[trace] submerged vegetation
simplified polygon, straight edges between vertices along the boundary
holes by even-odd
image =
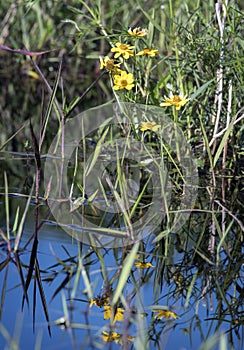
[[[122,3],[112,0],[22,1],[16,2],[8,0],[1,4],[0,65],[1,94],[0,99],[0,148],[1,170],[0,253],[1,291],[0,332],[7,349],[21,349],[20,328],[15,337],[5,325],[10,274],[15,274],[15,289],[21,290],[20,307],[24,310],[32,308],[33,333],[36,327],[37,303],[41,306],[50,338],[56,326],[69,333],[73,349],[119,348],[124,349],[175,349],[175,344],[167,343],[167,338],[175,332],[180,339],[187,337],[191,349],[242,349],[244,345],[243,329],[244,315],[243,233],[244,181],[244,125],[243,92],[244,88],[243,35],[244,15],[241,1],[129,1]],[[55,262],[44,269],[39,248],[42,230],[51,231],[55,225],[60,225],[60,236],[70,234],[77,251],[74,256],[69,252],[70,246],[63,246],[63,257],[49,251]],[[50,308],[57,297],[61,299],[63,316],[56,319]],[[26,238],[26,228],[31,222],[31,237]],[[36,338],[36,349],[41,348],[41,339]],[[206,311],[198,311],[203,304]]]

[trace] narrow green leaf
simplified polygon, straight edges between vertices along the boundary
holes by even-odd
[[[147,11],[145,11],[139,2],[138,0],[137,3],[137,4],[142,12],[148,20],[150,24],[151,22],[157,30],[161,33],[163,32],[163,29],[161,27],[153,17],[151,16],[150,15]]]
[[[138,251],[139,246],[139,242],[137,242],[134,246],[131,251],[128,255],[124,261],[122,269],[120,274],[118,283],[113,297],[112,304],[113,305],[115,305],[119,299],[125,285],[127,281],[131,271],[135,258],[136,255]]]
[[[3,282],[1,288],[2,286],[1,297],[0,314],[0,320],[2,319],[2,315],[4,304],[6,292],[7,286],[7,282],[8,272],[9,264],[8,266],[9,259],[7,259],[1,264],[1,268],[0,271],[6,266],[5,272],[4,275]]]
[[[186,308],[188,307],[190,298],[191,298],[193,288],[196,280],[198,276],[198,272],[199,271],[195,272],[192,279],[189,287],[188,287],[186,299],[184,306]]]
[[[215,78],[207,82],[198,88],[190,97],[191,100],[193,100],[198,96],[205,91],[208,86],[215,80]]]
[[[13,139],[14,139],[15,136],[19,133],[27,126],[28,122],[27,120],[20,128],[19,130],[18,130],[11,136],[1,145],[0,146],[0,151]]]
[[[85,285],[87,294],[90,300],[93,296],[91,285],[87,274],[87,271],[86,271],[82,262],[82,260],[80,257],[79,261],[81,272],[81,276],[82,274],[83,281]]]
[[[17,234],[15,240],[14,251],[16,252],[18,250],[21,238],[23,231],[24,225],[28,211],[30,203],[32,196],[33,189],[34,187],[34,181],[31,189],[30,194],[27,200],[23,215],[22,214],[21,220],[19,225]]]
[[[6,221],[7,237],[8,242],[10,242],[10,229],[9,224],[10,226],[9,211],[9,206],[8,189],[8,185],[7,174],[4,170],[4,176],[5,192],[5,205]]]
[[[18,253],[16,252],[14,252],[15,259],[16,265],[18,270],[21,283],[23,289],[24,297],[26,301],[28,306],[29,306],[29,304],[28,295],[26,291],[24,277],[21,264]]]
[[[215,154],[213,162],[213,168],[214,168],[218,161],[221,153],[222,152],[228,138],[233,128],[234,120],[234,118],[231,123],[229,125],[225,133],[224,134],[220,144]]]
[[[27,293],[32,277],[33,272],[35,264],[36,257],[37,255],[37,251],[38,241],[36,237],[35,236],[33,244],[30,258],[29,267],[25,283],[25,293]],[[25,298],[23,297],[22,303],[22,307],[23,307]]]
[[[53,294],[51,298],[51,302],[53,300],[60,291],[62,291],[69,281],[71,280],[72,276],[69,272],[67,275],[58,287]]]
[[[158,236],[154,238],[153,243],[155,243],[159,241],[163,238],[167,236],[169,236],[167,235],[171,232],[169,231],[171,230],[167,229],[163,231],[157,235]]]
[[[61,74],[62,63],[62,59],[61,59],[58,70],[55,82],[54,87],[52,91],[46,113],[44,119],[44,124],[42,130],[41,137],[39,145],[39,149],[40,151],[46,132],[46,130],[53,106],[54,106],[56,94],[60,78]]]
[[[104,132],[102,136],[99,140],[96,146],[94,153],[92,154],[92,158],[89,163],[86,167],[85,172],[85,176],[88,176],[96,163],[97,160],[99,156],[102,145],[106,136],[108,132],[109,128],[107,128]]]
[[[19,215],[19,211],[20,207],[18,206],[16,211],[13,227],[12,232],[15,233],[17,229],[18,225]]]

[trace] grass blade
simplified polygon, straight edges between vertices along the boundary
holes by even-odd
[[[9,265],[8,264],[9,260],[8,258],[1,264],[0,268],[1,266],[0,272],[6,265],[6,268],[3,281],[3,285],[2,289],[1,296],[0,319],[1,321],[3,309],[5,297],[6,291],[7,282],[8,270]]]
[[[115,305],[119,299],[125,285],[126,284],[132,268],[139,246],[139,242],[137,242],[134,246],[131,251],[125,259],[123,263],[123,267],[119,277],[119,280],[113,297],[112,304]]]
[[[43,309],[45,314],[46,320],[48,324],[48,331],[50,336],[51,336],[50,321],[49,316],[48,309],[44,292],[41,279],[39,265],[38,261],[36,259],[35,269],[36,273],[36,277],[38,285],[39,291],[41,298]]]

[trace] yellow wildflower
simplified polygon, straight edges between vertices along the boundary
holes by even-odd
[[[112,74],[113,76],[121,74],[122,70],[116,67],[115,68],[112,72]]]
[[[121,334],[119,334],[116,332],[112,332],[108,333],[105,331],[103,331],[102,334],[103,334],[102,337],[105,342],[114,342],[118,343],[121,337]]]
[[[128,31],[128,32],[131,36],[138,37],[143,37],[147,35],[148,34],[148,30],[146,29],[142,29],[139,27],[135,28],[132,30],[130,27]]]
[[[100,59],[100,69],[104,69],[104,68],[108,71],[113,71],[119,69],[116,67],[118,67],[122,64],[120,63],[115,64],[114,60],[109,58],[110,57],[106,56],[105,55],[104,60],[101,56]]]
[[[147,55],[151,57],[153,57],[158,54],[159,54],[159,51],[154,49],[144,48],[146,49],[144,49],[136,54],[138,56]]]
[[[151,263],[147,262],[135,262],[134,265],[139,268],[145,269],[150,267],[154,267],[153,266]]]
[[[157,312],[158,314],[156,315],[156,319],[168,318],[172,318],[177,319],[178,317],[178,315],[172,311],[166,310],[153,310],[153,312]]]
[[[124,59],[128,59],[131,56],[133,56],[133,52],[132,49],[136,47],[134,46],[132,46],[118,42],[115,45],[116,47],[111,48],[111,52],[115,52],[115,53],[114,57],[117,58],[121,55],[122,55]]]
[[[177,275],[173,275],[173,279],[175,283],[175,284],[180,285],[183,283],[184,279],[183,275],[178,273]]]
[[[89,306],[92,307],[92,305],[95,305],[101,308],[102,307],[105,305],[107,305],[109,302],[109,298],[107,297],[100,297],[100,296],[96,298],[92,298],[90,301],[90,302]]]
[[[113,323],[115,323],[117,321],[123,321],[123,315],[125,310],[124,310],[121,308],[117,308],[114,316]],[[105,311],[104,314],[104,319],[110,319],[112,314],[111,307],[112,306],[106,305],[108,306],[104,306]]]
[[[176,110],[178,110],[187,103],[189,99],[186,99],[186,96],[176,95],[172,95],[172,94],[168,97],[164,97],[164,101],[159,105],[162,106],[175,106],[176,108]]]
[[[117,343],[122,340],[122,335],[118,333],[113,331],[109,333],[108,333],[105,331],[102,332],[102,337],[105,342],[115,342]],[[133,342],[134,340],[134,339],[131,335],[127,336],[127,340],[130,342]]]
[[[115,85],[113,86],[114,90],[120,90],[124,89],[131,90],[134,86],[134,78],[132,73],[128,73],[125,71],[121,71],[120,74],[118,74],[114,75],[114,83]]]
[[[142,122],[141,125],[140,129],[141,131],[145,131],[149,130],[154,131],[156,132],[160,127],[160,125],[158,125],[154,122]]]
[[[128,341],[133,342],[134,341],[134,337],[133,337],[129,335],[127,338]]]
[[[93,297],[90,301],[90,302],[89,306],[92,307],[94,305],[98,305],[96,303],[96,299],[94,298]]]

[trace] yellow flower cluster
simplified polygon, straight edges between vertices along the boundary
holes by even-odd
[[[128,73],[125,71],[120,69],[121,62],[116,64],[114,60],[121,57],[125,60],[127,60],[131,57],[135,55],[134,48],[135,50],[135,46],[126,44],[125,43],[117,42],[114,47],[110,50],[114,55],[114,59],[112,59],[107,56],[100,58],[100,69],[105,69],[112,74],[114,81],[114,87],[113,85],[114,90],[124,90],[122,89],[131,90],[135,86],[134,81],[134,77],[132,73]],[[130,35],[133,37],[138,37],[138,38],[146,36],[149,32],[145,29],[142,29],[138,27],[133,29],[129,28],[128,33]],[[146,55],[150,57],[153,57],[159,53],[158,50],[148,48],[144,48],[144,49],[136,54],[138,56]]]
[[[118,343],[122,338],[122,334],[120,334],[116,332],[112,331],[113,332],[108,333],[105,331],[102,332],[102,337],[105,342],[113,342]],[[132,336],[127,336],[127,340],[131,342],[133,342],[133,340],[134,340]]]
[[[104,309],[104,319],[110,319],[112,316],[112,309],[110,303],[109,297],[98,296],[97,298],[92,298],[90,301],[90,306],[91,308],[94,304],[95,305],[101,308],[102,306]],[[112,320],[114,324],[117,321],[123,321],[123,319],[124,309],[120,308],[117,308]]]
[[[153,48],[146,47],[142,50],[136,53],[136,47],[137,41],[135,41],[135,45],[132,45],[117,41],[110,51],[114,54],[114,59],[107,56],[103,58],[100,57],[100,69],[106,69],[111,75],[113,79],[113,90],[126,90],[131,91],[135,86],[135,79],[133,74],[121,69],[122,62],[115,62],[115,60],[119,58],[124,60],[128,60],[132,57],[139,56],[143,56],[154,57],[160,53],[157,49]],[[174,95],[171,93],[169,97],[165,97],[160,106],[164,107],[171,106],[175,107],[177,111],[187,103],[189,99],[182,95]],[[132,37],[136,39],[145,37],[148,33],[147,29],[137,27],[133,29],[130,27],[127,33]],[[151,130],[152,131],[156,131],[159,129],[159,125],[157,125],[153,122],[144,122],[141,126],[141,131]]]
[[[96,298],[92,298],[90,301],[90,306],[91,308],[94,304],[95,305],[101,308],[102,306],[104,309],[104,319],[107,320],[112,318],[112,323],[119,322],[123,321],[124,317],[124,314],[125,310],[119,307],[114,310],[113,309],[110,304],[110,302],[109,297],[105,296],[99,296]],[[111,331],[110,333],[103,331],[102,334],[102,339],[106,342],[114,342],[118,343],[122,339],[122,335],[116,332]],[[133,337],[129,336],[128,335],[127,340],[131,342],[134,340]]]

